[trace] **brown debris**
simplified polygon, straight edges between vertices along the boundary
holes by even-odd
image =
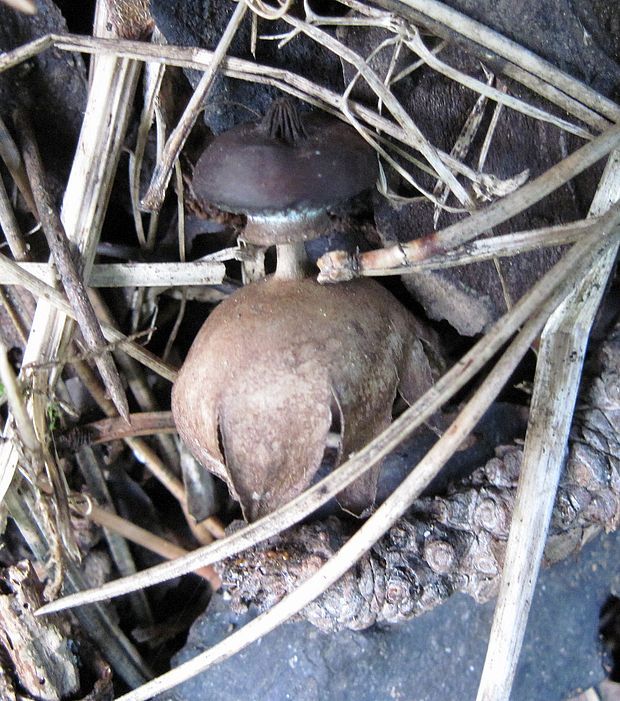
[[[117,35],[122,38],[141,40],[147,38],[154,28],[154,22],[150,12],[150,0],[107,0],[106,4],[111,22]]]

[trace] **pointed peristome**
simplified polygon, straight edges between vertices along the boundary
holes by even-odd
[[[249,220],[243,235],[246,240],[259,245],[271,245],[316,238],[323,234],[329,222],[328,209],[374,186],[378,171],[376,155],[354,129],[337,119],[318,113],[299,113],[288,99],[274,102],[262,122],[242,125],[217,136],[198,160],[194,171],[193,188],[197,198],[231,212],[246,214]]]

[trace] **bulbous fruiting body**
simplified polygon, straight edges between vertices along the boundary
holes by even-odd
[[[334,286],[322,286],[312,279],[283,280],[274,277],[243,288],[220,304],[208,318],[194,342],[173,389],[172,410],[179,433],[200,463],[225,480],[248,520],[254,520],[284,504],[311,484],[322,462],[330,430],[339,432],[338,462],[365,445],[391,422],[393,404],[397,391],[410,403],[430,387],[434,378],[420,339],[429,333],[391,294],[372,280],[358,280]],[[374,500],[378,471],[376,467],[339,495],[340,504],[358,515],[368,510]]]

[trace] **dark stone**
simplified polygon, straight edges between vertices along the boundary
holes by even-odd
[[[278,49],[278,41],[258,40],[255,58],[251,55],[250,46],[251,27],[250,13],[247,13],[228,51],[228,55],[281,67],[335,89],[342,89],[342,74],[338,57],[302,34]],[[151,0],[151,10],[157,25],[169,43],[185,46],[198,46],[212,50],[216,47],[235,7],[234,3],[225,4],[211,0],[188,0],[172,3],[167,0]],[[237,124],[255,120],[266,112],[273,99],[281,95],[280,91],[270,86],[227,78],[220,75],[215,82],[206,103],[205,122],[214,133],[219,133]],[[289,31],[291,27],[283,22],[271,22],[259,18],[258,35],[275,35]],[[195,88],[202,74],[197,71],[187,71],[186,75]]]
[[[515,439],[524,437],[527,423],[527,411],[517,405],[497,401],[487,411],[474,430],[468,444],[455,453],[423,492],[421,496],[434,496],[444,494],[449,486],[467,478],[479,466],[484,464],[494,456],[496,446],[512,443]],[[377,492],[377,504],[382,503],[399,485],[426,454],[437,439],[437,435],[428,428],[421,428],[388,455],[382,463]]]
[[[467,596],[458,594],[428,614],[400,625],[357,632],[347,630],[326,635],[305,622],[288,623],[235,656],[179,687],[164,698],[185,701],[212,697],[222,701],[253,700],[338,701],[390,701],[394,699],[429,701],[475,698],[495,604],[477,605]],[[597,684],[606,676],[598,631],[600,610],[610,593],[620,592],[620,532],[599,537],[582,550],[578,557],[542,571],[537,586],[511,700],[562,701],[574,692]],[[174,660],[176,666],[199,654],[249,621],[254,614],[239,617],[232,614],[220,597],[215,597],[206,613],[192,627],[187,644]]]
[[[613,100],[620,98],[620,4],[611,0],[545,0],[523,0],[517,3],[506,0],[495,2],[488,0],[447,0],[447,4],[516,41]]]
[[[87,84],[85,66],[80,55],[56,49],[48,49],[36,56],[0,74],[0,114],[8,128],[12,128],[12,112],[18,106],[26,110],[32,120],[46,169],[51,177],[51,185],[58,196],[69,172],[81,126],[86,98]],[[55,4],[49,0],[39,0],[37,4],[38,12],[33,16],[28,16],[0,4],[0,51],[9,51],[49,33],[65,33],[67,29],[65,21]]]

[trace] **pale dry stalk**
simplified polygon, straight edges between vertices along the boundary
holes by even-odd
[[[62,293],[26,271],[14,262],[0,254],[0,274],[11,277],[19,284],[24,287],[36,297],[46,301],[61,313],[71,317],[72,313],[71,307]],[[176,371],[140,345],[130,340],[113,326],[103,322],[102,329],[107,340],[121,345],[128,354],[136,360],[152,370],[158,375],[172,382],[176,377]],[[32,361],[32,365],[43,364],[47,361],[41,362]]]
[[[203,102],[208,95],[221,63],[243,19],[247,8],[246,3],[242,0],[238,4],[213,54],[212,58],[190,100],[179,122],[171,134],[164,148],[162,156],[155,169],[150,186],[142,201],[142,207],[148,211],[159,210],[175,163],[196,120],[202,109]]]
[[[81,494],[72,499],[72,506],[80,515],[138,545],[166,559],[173,559],[187,554],[187,550],[123,518],[102,508],[91,499],[85,499]],[[221,583],[218,576],[211,566],[194,570],[196,574],[207,580],[214,589],[218,589]]]
[[[507,196],[468,217],[441,230],[406,243],[355,255],[350,255],[341,251],[333,251],[322,256],[318,263],[320,269],[319,280],[326,282],[333,282],[350,279],[364,273],[375,274],[389,270],[406,272],[409,265],[442,253],[470,240],[514,216],[540,200],[617,148],[620,143],[620,125],[616,125],[568,156],[541,175]]]
[[[153,47],[144,43],[121,40],[108,40],[72,35],[49,35],[49,42],[33,42],[28,51],[19,49],[0,57],[0,71],[11,67],[32,54],[36,54],[52,45],[62,50],[79,51],[96,54],[111,54],[139,60],[164,63],[181,67],[203,70],[211,64],[212,52],[202,49],[169,46]],[[232,57],[224,57],[220,68],[224,75],[237,79],[270,85],[335,115],[341,115],[344,108],[342,96],[328,89],[287,70]],[[345,107],[376,130],[417,150],[418,139],[401,126],[380,115],[374,110],[349,100]],[[441,160],[455,173],[460,174],[475,183],[481,182],[481,175],[441,150],[435,149]],[[429,167],[410,158],[421,169],[434,173]]]
[[[556,310],[545,326],[541,338],[521,471],[496,609],[477,697],[478,701],[507,701],[510,695],[545,543],[562,468],[590,330],[614,266],[618,249],[617,235],[604,253],[594,261],[592,267]],[[610,157],[588,214],[594,216],[602,214],[620,198],[620,150],[616,150]]]
[[[61,219],[71,245],[80,253],[84,276],[88,277],[93,260],[117,162],[119,158],[134,91],[139,72],[139,64],[114,57],[101,57],[97,64],[75,157],[63,201]],[[25,365],[60,357],[70,339],[73,329],[66,316],[42,298],[38,303],[23,361]],[[41,392],[34,393],[30,403],[30,410],[37,435],[45,437],[47,429],[46,408],[47,387],[53,387],[61,368],[60,362],[54,373],[47,370],[37,372],[33,380]],[[18,454],[11,442],[7,440],[0,450],[0,464],[7,472],[13,472],[18,459]],[[4,258],[5,265],[11,262]]]
[[[120,415],[127,419],[129,412],[129,408],[119,373],[110,354],[106,349],[104,336],[87,294],[83,281],[73,260],[70,244],[62,222],[52,200],[45,178],[45,173],[34,133],[30,124],[28,115],[21,111],[16,117],[16,123],[21,124],[24,158],[39,217],[52,257],[63,287],[87,346],[94,354],[94,358],[104,383]]]

